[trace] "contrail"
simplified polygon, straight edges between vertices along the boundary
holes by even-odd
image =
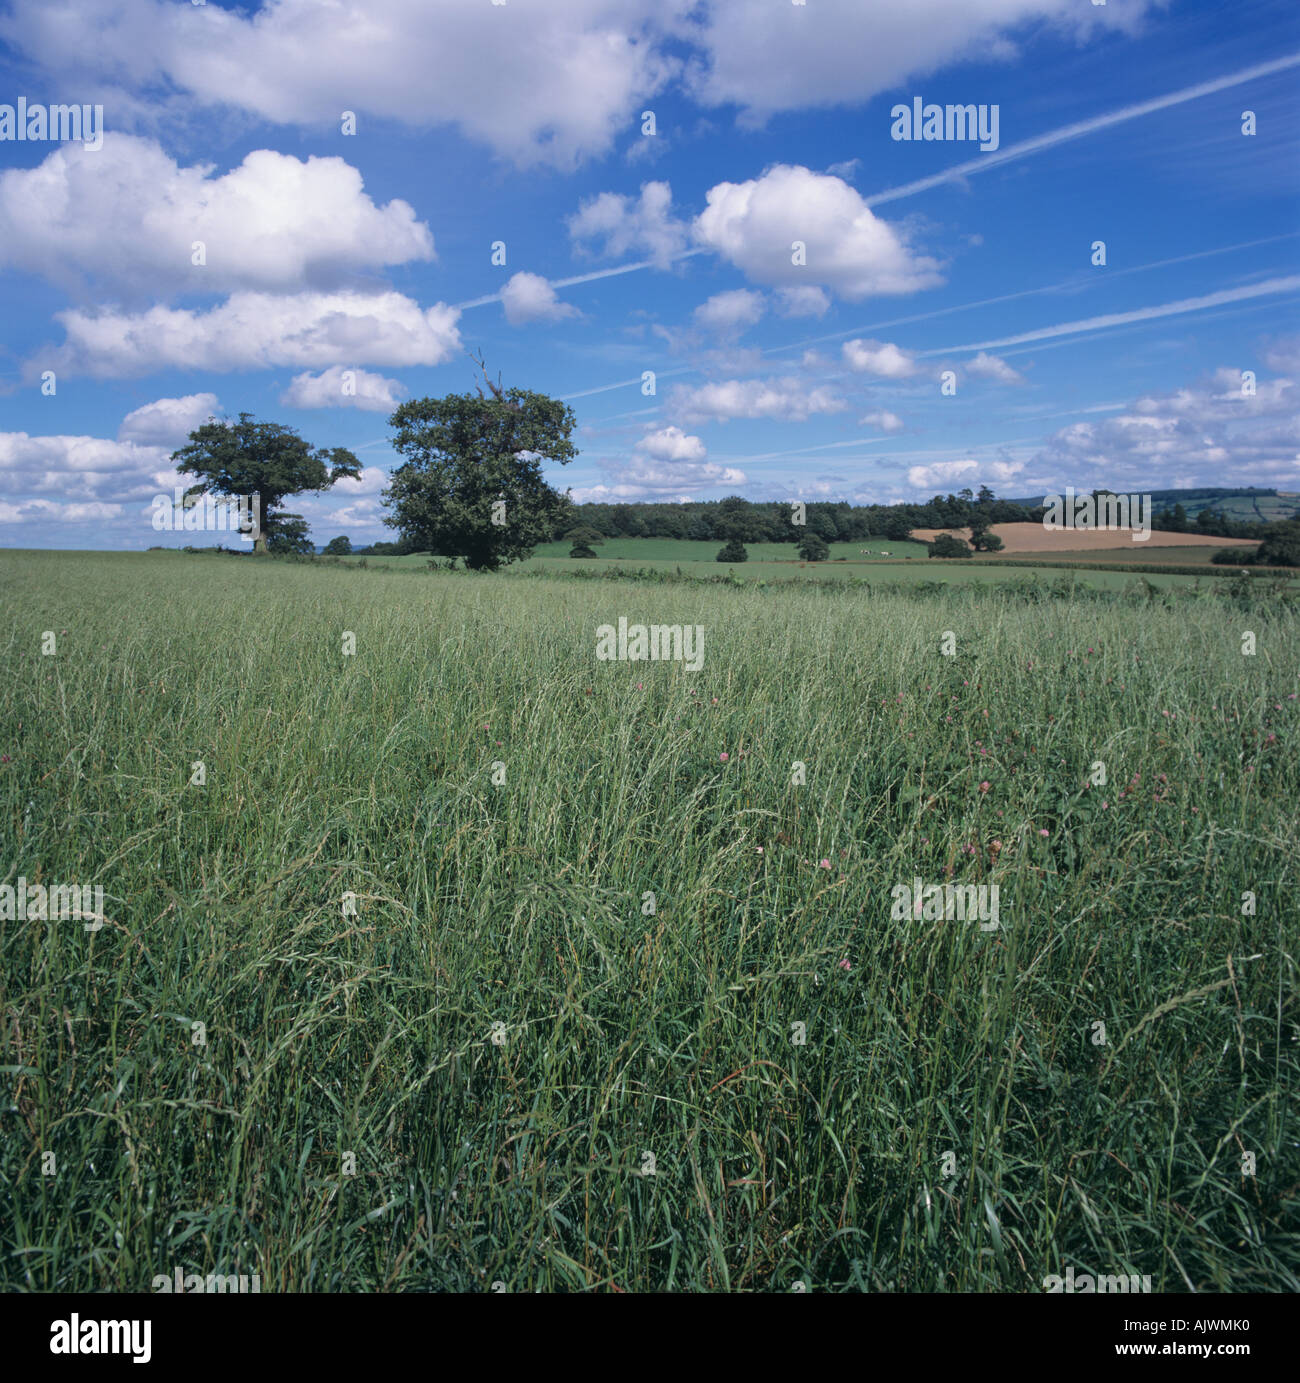
[[[1300,65],[1299,52],[1105,114],[1071,124],[952,167],[938,174],[863,198],[867,206],[872,206],[902,198],[1041,151],[1087,134],[1119,124],[1146,114],[1165,109]]]
[[[1300,236],[1298,231],[1285,233],[1129,267],[1109,269],[1104,280],[1099,276],[1077,275],[1070,279],[1029,289],[869,324],[803,340],[787,345],[764,348],[761,353],[765,355],[797,350],[869,332],[917,322],[1028,297],[1077,291],[1085,291],[1112,279],[1260,246]]]
[[[630,379],[561,396],[559,401],[566,401],[611,391],[635,385],[642,385],[642,375]],[[692,366],[685,366],[667,370],[655,371],[656,379],[674,376],[695,371],[698,367]]]
[[[654,260],[645,260],[561,279],[547,280],[552,288],[562,288],[629,273],[649,268],[664,268],[664,263]],[[501,291],[453,305],[458,311],[501,301]],[[671,256],[667,262],[672,263],[709,252],[706,248],[695,248]]]
[[[873,445],[894,445],[894,439],[890,437],[866,437],[799,448],[780,452],[750,455],[738,457],[730,456],[710,456],[710,460],[720,464],[743,464],[775,459],[780,459],[837,449],[863,447]]]
[[[1206,295],[1120,313],[1114,313],[1038,329],[1013,336],[976,343],[916,353],[916,358],[926,358],[956,352],[986,350],[1066,335],[1100,330],[1108,327],[1171,316],[1250,299],[1300,289],[1300,275],[1292,275],[1234,289],[1223,290]]]
[[[1300,277],[1272,279],[1245,288],[1222,291],[1202,297],[1045,328],[1002,340],[912,353],[914,358],[929,358],[967,350],[973,351],[1011,345],[1173,315],[1287,291],[1300,286]],[[803,341],[794,345],[766,348],[760,353],[767,355],[851,336],[867,331],[929,319],[1019,298],[1048,293],[1074,286],[1073,282],[1065,282],[882,322]],[[1118,271],[1113,277],[1171,265],[1289,237],[1289,234],[1198,253]],[[641,376],[564,396],[565,401],[641,384]],[[663,377],[692,372],[696,367],[682,367],[667,371],[658,371],[657,376]]]

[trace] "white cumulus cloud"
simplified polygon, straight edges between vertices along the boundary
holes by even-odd
[[[637,449],[660,461],[683,462],[700,462],[707,455],[704,443],[699,437],[686,434],[677,426],[669,426],[650,434],[637,443]]]
[[[913,489],[932,492],[961,483],[962,488],[974,488],[977,476],[981,482],[993,481],[1004,482],[1012,479],[1024,470],[1024,463],[1000,461],[978,461],[969,458],[912,467],[907,472],[908,483]]]
[[[1000,383],[1014,384],[1024,382],[1022,376],[1002,359],[980,351],[974,358],[966,363],[964,367],[967,373],[973,377],[990,379]]]
[[[1083,36],[1101,27],[1130,32],[1146,12],[1163,0],[1111,0],[1103,7],[1068,0],[909,0],[905,6],[858,0],[810,0],[809,5],[756,4],[751,0],[712,0],[701,12],[694,38],[704,55],[689,68],[688,86],[702,103],[740,106],[744,123],[755,124],[780,111],[859,104],[912,80],[926,78],[952,63],[1001,63],[1016,57],[1015,37],[1047,21]]]
[[[1061,484],[1081,489],[1101,484],[1156,485],[1160,484],[1217,485],[1229,470],[1249,475],[1254,483],[1273,484],[1288,490],[1300,485],[1300,385],[1288,377],[1257,381],[1254,394],[1243,393],[1241,369],[1222,367],[1192,385],[1160,395],[1143,395],[1123,412],[1099,422],[1077,421],[1053,433],[1035,459],[1035,464],[1062,477]]]
[[[583,203],[578,212],[567,220],[569,232],[574,242],[601,241],[601,253],[611,257],[620,257],[632,253],[643,254],[662,269],[687,248],[688,226],[673,215],[671,186],[666,182],[652,181],[641,186],[639,199],[607,191]]]
[[[941,284],[938,262],[914,253],[898,229],[876,216],[855,190],[839,178],[798,166],[776,165],[758,178],[741,183],[723,182],[708,190],[706,210],[693,222],[696,241],[722,255],[756,283],[786,287],[819,286],[849,300],[909,293]]]
[[[318,369],[357,362],[396,367],[440,364],[459,350],[458,311],[440,303],[426,310],[402,294],[310,293],[284,296],[241,291],[207,312],[158,306],[136,314],[109,308],[95,313],[72,308],[57,315],[67,334],[63,345],[28,362],[27,373],[33,378],[44,368],[99,378],[123,378],[177,367],[218,372],[284,367]]]
[[[776,293],[779,313],[786,317],[823,316],[830,308],[830,299],[823,289],[814,285],[807,286],[785,286],[778,289]]]
[[[710,330],[723,334],[733,333],[756,324],[764,314],[766,305],[762,294],[751,290],[737,289],[716,294],[695,309],[694,316],[700,324]]]
[[[851,369],[878,377],[892,379],[905,379],[916,373],[917,367],[911,355],[892,344],[857,338],[843,343],[841,356]]]
[[[502,289],[501,297],[506,317],[511,325],[521,325],[534,321],[553,321],[579,315],[576,308],[560,300],[552,284],[544,277],[528,272],[517,272]]]
[[[212,393],[199,393],[177,398],[164,398],[138,408],[127,414],[118,430],[118,440],[146,446],[166,447],[174,450],[184,445],[190,433],[219,412],[218,397]]]
[[[294,377],[290,385],[280,396],[280,402],[289,406],[305,409],[336,407],[352,407],[365,411],[392,411],[401,401],[406,391],[399,381],[363,370],[334,366],[317,374],[305,372]]]
[[[95,503],[144,498],[173,483],[175,474],[169,459],[172,448],[80,435],[36,435],[0,432],[0,491],[11,496],[57,496],[69,501]]]
[[[0,173],[0,266],[34,272],[78,294],[93,286],[128,295],[164,296],[174,292],[226,293],[241,289],[284,291],[337,285],[350,273],[434,258],[433,236],[407,203],[397,199],[379,207],[365,194],[360,173],[340,157],[297,158],[266,149],[250,152],[239,167],[217,177],[211,165],[180,166],[153,141],[111,131],[97,152],[75,143],[58,147],[35,167]],[[193,264],[200,241],[204,263]]]
[[[123,513],[122,505],[101,502],[79,503],[61,503],[43,500],[31,500],[16,503],[0,502],[0,524],[26,524],[34,522],[62,522],[83,523],[115,519]]]
[[[670,397],[670,409],[686,421],[727,420],[737,418],[764,418],[789,421],[802,421],[813,415],[837,412],[848,406],[830,388],[823,386],[810,387],[798,378],[787,377],[778,379],[733,380],[712,382],[696,387],[676,386]]]
[[[446,124],[519,164],[542,162],[564,167],[608,152],[619,135],[634,131],[643,105],[675,81],[704,106],[736,107],[744,123],[757,124],[775,112],[856,104],[957,63],[1001,63],[1017,56],[1017,41],[1051,24],[1084,38],[1105,29],[1128,33],[1165,0],[1111,0],[1104,6],[1061,0],[911,0],[904,6],[849,0],[812,0],[806,5],[750,0],[508,0],[273,0],[243,9],[152,0],[11,0],[0,20],[0,36],[31,62],[100,100],[106,86],[120,109],[134,104],[126,94],[144,90],[176,92],[187,108],[238,109],[270,122],[337,131],[342,102],[357,113],[359,133],[383,119],[415,128]]]
[[[570,167],[580,159],[605,154],[651,96],[661,90],[681,65],[662,43],[664,28],[672,28],[685,0],[567,0],[553,4],[465,0],[275,0],[245,9],[144,0],[18,0],[0,23],[0,36],[78,90],[107,83],[134,91],[169,88],[183,94],[186,107],[238,108],[268,122],[339,132],[342,107],[356,113],[358,136],[377,133],[379,121],[395,121],[412,128],[448,125],[512,161]]]

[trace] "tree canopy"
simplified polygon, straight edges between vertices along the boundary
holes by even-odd
[[[930,548],[929,556],[941,558],[968,558],[972,557],[972,551],[966,542],[959,537],[946,533],[941,533],[935,539]]]
[[[562,536],[563,540],[575,545],[592,546],[603,544],[605,540],[598,530],[586,525],[579,525],[565,532]]]
[[[738,538],[732,537],[719,552],[716,559],[718,562],[735,563],[745,562],[748,558],[747,549]]]
[[[566,465],[578,454],[570,439],[577,420],[568,406],[543,394],[493,383],[485,378],[489,391],[407,401],[388,420],[398,433],[392,446],[406,460],[393,474],[383,502],[392,510],[383,522],[399,531],[410,547],[444,557],[463,559],[468,569],[494,572],[506,563],[526,557],[539,542],[548,541],[572,522],[572,500],[547,484],[540,473],[543,460]]]
[[[810,527],[798,543],[797,550],[801,558],[809,562],[818,562],[825,561],[830,555],[830,550],[826,542],[819,532],[813,531]]]
[[[295,514],[280,513],[275,516],[274,525],[267,538],[268,551],[274,553],[308,555],[314,554],[314,547],[309,535],[309,525],[303,517]]]
[[[299,517],[280,513],[283,502],[290,495],[328,490],[339,478],[360,478],[361,466],[354,453],[342,448],[312,448],[297,432],[280,424],[255,421],[251,413],[241,412],[235,422],[211,419],[190,433],[188,443],[171,455],[179,472],[202,478],[185,492],[187,502],[205,494],[258,502],[259,530],[254,535],[255,551],[266,551],[273,538],[291,544],[297,540],[292,521]]]

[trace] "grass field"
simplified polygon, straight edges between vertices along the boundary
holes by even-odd
[[[565,567],[591,566],[596,562],[642,565],[655,562],[705,564],[716,570],[721,541],[695,541],[682,539],[632,538],[609,538],[596,548],[597,559],[573,559],[569,557],[572,543],[560,541],[538,545],[529,561],[533,563],[559,563]],[[830,562],[841,561],[859,563],[912,559],[924,561],[928,560],[928,548],[921,542],[866,539],[859,542],[829,543]],[[797,569],[802,565],[793,545],[785,543],[753,543],[746,545],[750,561],[743,565],[776,563]],[[381,557],[369,561],[424,564],[427,558]]]
[[[513,570],[526,573],[577,574],[631,570],[661,572],[708,580],[730,571],[746,582],[855,580],[888,587],[926,583],[1001,585],[1036,578],[1050,582],[1060,580],[1064,563],[1092,568],[1077,580],[1099,590],[1119,591],[1134,585],[1133,565],[1186,568],[1186,573],[1152,572],[1142,574],[1155,587],[1193,586],[1197,580],[1217,579],[1228,574],[1210,561],[1219,547],[1164,547],[1148,552],[1137,544],[1115,550],[1063,550],[1037,560],[1029,554],[980,554],[966,561],[930,559],[924,543],[878,539],[829,544],[830,559],[815,563],[800,562],[791,545],[768,543],[748,544],[749,560],[732,566],[717,563],[718,542],[631,538],[606,540],[593,560],[569,558],[570,545],[562,542],[540,545],[532,556]],[[426,571],[430,562],[427,555],[365,557],[366,564],[408,571]],[[1298,580],[1300,576],[1272,570],[1252,573],[1256,578]]]
[[[715,565],[721,542],[646,538],[609,538],[596,548],[597,558],[609,561],[675,561],[707,562]],[[898,542],[882,539],[864,539],[858,542],[829,542],[830,559],[859,562],[909,558],[927,560],[929,550],[923,543],[904,540]],[[751,562],[780,562],[798,565],[800,560],[792,543],[759,543],[746,544]],[[569,559],[570,542],[542,544],[535,551],[535,559],[574,561],[582,559]]]
[[[577,582],[535,573],[476,576],[265,559],[0,552],[1,633],[11,671],[0,692],[0,788],[6,881],[101,884],[105,924],[0,917],[0,1059],[7,1093],[0,1153],[0,1288],[142,1290],[171,1272],[259,1273],[263,1290],[747,1290],[1040,1291],[1047,1273],[1147,1274],[1155,1291],[1300,1290],[1297,943],[1300,938],[1300,630],[1295,603],[1219,581],[1167,586],[1162,600],[986,587],[977,563],[940,591]],[[623,619],[703,628],[703,664],[598,661],[597,627]],[[916,879],[1000,889],[999,928],[892,915],[893,889]]]

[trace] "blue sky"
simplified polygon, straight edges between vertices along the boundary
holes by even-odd
[[[1238,482],[1300,492],[1300,12],[1291,0],[1233,5],[1150,0],[923,0],[889,7],[828,0],[282,0],[257,7],[154,0],[0,0],[0,132],[6,103],[103,105],[103,143],[0,140],[0,546],[134,549],[189,538],[154,533],[149,501],[177,483],[168,456],[206,416],[249,413],[293,426],[315,445],[353,448],[365,477],[287,506],[309,517],[315,541],[388,539],[380,496],[394,462],[386,417],[401,399],[471,390],[474,351],[506,382],[571,401],[580,457],[547,477],[580,500],[786,499],[897,502],[984,484],[1011,497],[1108,483],[1121,491]],[[893,139],[894,106],[996,106],[998,142]]]

